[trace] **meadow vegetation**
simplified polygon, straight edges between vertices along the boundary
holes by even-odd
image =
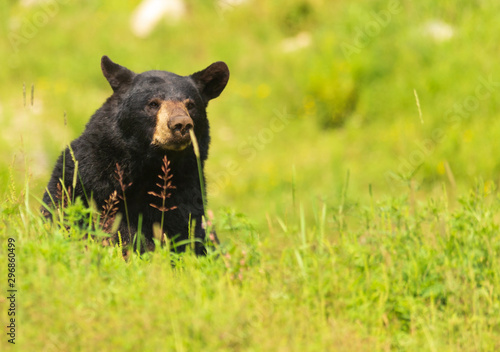
[[[2,126],[0,137],[0,288],[7,280],[7,238],[16,239],[18,304],[16,346],[9,345],[5,334],[0,340],[1,349],[25,351],[427,351],[500,351],[500,198],[498,193],[500,161],[495,152],[500,149],[500,71],[497,67],[500,3],[492,0],[421,1],[415,2],[368,0],[344,1],[308,0],[277,1],[251,0],[237,6],[228,1],[187,0],[187,14],[176,22],[163,20],[147,39],[133,36],[128,22],[139,1],[64,1],[27,7],[14,0],[0,3],[0,49],[4,58],[0,76],[0,115]],[[187,75],[219,59],[227,62],[232,74],[225,92],[207,108],[213,137],[206,169],[208,201],[222,243],[205,257],[173,253],[163,246],[154,252],[122,258],[121,248],[101,245],[105,233],[98,229],[88,238],[78,227],[46,223],[39,214],[39,202],[56,159],[65,145],[80,134],[91,115],[112,92],[98,67],[103,54],[133,70],[161,69]],[[64,225],[95,216],[75,200],[64,211]],[[0,297],[0,322],[5,325],[8,301]]]

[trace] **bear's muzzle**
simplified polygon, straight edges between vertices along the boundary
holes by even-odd
[[[172,150],[179,151],[184,149],[191,144],[191,140],[189,134],[189,130],[193,128],[194,124],[184,103],[179,101],[172,101],[162,101],[156,116],[156,127],[153,135],[152,144],[168,150]]]

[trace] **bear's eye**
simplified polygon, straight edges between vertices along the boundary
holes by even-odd
[[[160,105],[159,104],[156,100],[152,100],[154,101],[150,101],[147,106],[152,109],[158,109]]]
[[[189,100],[185,103],[186,108],[189,110],[191,110],[195,108],[195,106],[194,102],[193,102]]]

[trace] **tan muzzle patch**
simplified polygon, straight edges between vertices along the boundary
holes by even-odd
[[[189,130],[193,128],[193,121],[190,116],[188,111],[185,106],[185,102],[168,100],[170,101],[162,101],[156,116],[156,127],[153,135],[152,144],[156,145],[168,150],[176,150],[176,151],[185,149],[191,142],[189,134]]]

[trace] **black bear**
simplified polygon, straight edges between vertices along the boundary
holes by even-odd
[[[155,70],[137,74],[103,56],[101,60],[102,71],[111,86],[113,93],[91,118],[81,136],[70,143],[57,161],[43,198],[45,215],[51,217],[52,210],[64,203],[63,193],[72,198],[80,197],[87,207],[93,201],[99,209],[114,207],[113,211],[121,213],[122,217],[118,230],[123,245],[135,243],[135,235],[140,230],[143,236],[143,248],[154,248],[154,227],[163,226],[161,232],[177,242],[190,239],[190,230],[196,238],[196,254],[205,254],[205,231],[202,221],[204,207],[197,162],[190,136],[192,129],[198,143],[202,170],[208,155],[210,136],[206,109],[209,101],[219,96],[229,80],[229,71],[225,62],[216,62],[205,69],[188,76],[181,76],[170,72]]]

